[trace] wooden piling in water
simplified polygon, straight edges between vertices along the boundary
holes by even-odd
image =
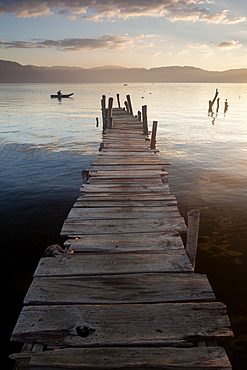
[[[167,176],[168,162],[160,159],[143,134],[144,125],[127,110],[113,108],[110,99],[107,111],[114,120],[114,126],[109,124],[105,128],[100,152],[91,164],[92,168],[82,171],[83,182],[79,196],[63,224],[61,236],[66,238],[63,251],[58,250],[56,257],[42,258],[35,272],[33,281],[25,297],[24,306],[12,335],[12,341],[26,342],[23,352],[11,355],[17,362],[16,370],[51,369],[113,369],[173,369],[230,369],[231,365],[223,348],[217,346],[216,339],[232,338],[232,334],[225,306],[217,301],[206,276],[194,273],[195,257],[199,219],[197,210],[189,213],[187,245],[185,249],[181,236],[187,229],[185,222],[178,210],[176,198],[170,193],[169,184],[163,181]],[[154,121],[151,145],[155,147],[157,127],[157,121]]]
[[[153,121],[152,132],[151,136],[150,149],[155,149],[156,147],[156,143],[157,127],[158,123],[157,121]]]
[[[145,105],[143,106],[142,107],[142,113],[143,129],[143,133],[144,135],[148,135],[148,129],[147,114],[147,106]]]
[[[130,95],[128,95],[126,96],[129,109],[130,110],[128,110],[131,115],[133,115],[133,110],[131,100]]]
[[[101,101],[102,118],[103,128],[103,133],[106,130],[107,126],[106,111],[106,97],[107,96],[103,95]]]
[[[120,97],[118,93],[117,96],[118,108],[121,108],[120,99]]]

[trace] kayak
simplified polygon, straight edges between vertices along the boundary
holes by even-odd
[[[51,95],[51,98],[68,98],[74,94],[75,93],[71,93],[69,94],[58,94],[60,95],[57,94]]]

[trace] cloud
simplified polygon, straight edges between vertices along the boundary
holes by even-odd
[[[0,0],[0,14],[8,13],[12,13],[17,17],[34,17],[54,14],[61,15],[67,14],[69,18],[73,19],[80,18],[84,18],[96,22],[107,20],[108,21],[114,21],[118,19],[127,19],[135,17],[141,17],[145,16],[152,17],[167,17],[171,22],[182,21],[216,23],[232,24],[242,22],[247,19],[241,16],[230,19],[227,16],[228,11],[224,10],[219,13],[210,13],[209,9],[201,7],[212,3],[212,1],[206,0],[115,0],[52,0],[48,1],[40,0]]]
[[[196,8],[186,9],[177,9],[170,12],[170,16],[168,17],[171,22],[182,21],[198,22],[198,21],[202,22],[218,24],[234,24],[246,21],[246,17],[236,17],[232,19],[229,19],[227,15],[228,15],[228,10],[223,10],[222,12],[218,13],[211,13],[210,14],[209,9],[199,9],[197,6]]]
[[[117,35],[107,35],[97,38],[85,38],[81,39],[77,38],[58,40],[46,39],[48,40],[34,40],[30,42],[22,41],[0,41],[0,48],[13,49],[24,49],[51,48],[55,48],[61,51],[69,51],[92,50],[98,50],[102,49],[115,50],[119,50],[124,49],[133,45],[135,38],[133,38],[129,35],[125,35],[121,36]],[[140,39],[142,36],[144,41],[148,39],[148,35],[142,35],[138,37]]]
[[[230,49],[237,48],[242,46],[243,45],[238,42],[238,41],[231,40],[229,41],[222,42],[218,44],[218,48],[223,49]]]

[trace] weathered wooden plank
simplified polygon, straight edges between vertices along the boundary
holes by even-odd
[[[42,258],[39,263],[35,273],[35,277],[42,276],[69,276],[104,275],[111,275],[137,273],[166,272],[192,272],[193,270],[190,262],[184,249],[172,249],[165,251],[149,252],[145,251],[141,252],[118,252],[118,254],[109,252],[103,253],[64,254],[64,255],[57,257],[50,257]]]
[[[94,191],[94,189],[102,191],[110,189],[121,190],[126,190],[126,191],[130,189],[132,191],[137,190],[141,191],[143,190],[164,191],[168,191],[170,186],[166,183],[162,183],[161,179],[157,182],[147,182],[143,183],[137,182],[133,182],[126,183],[122,182],[121,184],[116,183],[112,183],[110,180],[106,183],[100,184],[101,183],[93,184],[85,184],[84,183],[80,190],[91,191],[89,190]]]
[[[90,179],[93,178],[104,178],[108,177],[127,178],[141,178],[144,182],[146,177],[155,178],[160,178],[160,176],[168,175],[168,171],[163,171],[152,169],[154,170],[136,170],[124,169],[126,170],[118,171],[91,171],[90,174]]]
[[[111,156],[117,157],[141,159],[146,158],[150,159],[151,158],[159,159],[159,157],[153,152],[146,151],[142,152],[138,152],[129,150],[128,152],[124,151],[114,151],[106,150],[108,151],[102,150],[98,156],[99,157],[105,158],[108,157],[113,157]]]
[[[174,218],[152,219],[143,219],[140,223],[140,220],[136,219],[125,219],[91,220],[82,220],[78,222],[77,221],[73,222],[72,220],[65,220],[61,231],[61,235],[66,236],[72,235],[99,234],[121,233],[152,232],[170,232],[175,231],[182,232],[186,232],[187,230],[184,219],[182,217]]]
[[[128,165],[118,164],[120,165],[110,165],[112,166],[104,165],[94,165],[94,168],[92,168],[96,171],[119,171],[126,171],[133,170],[131,171],[138,170],[144,171],[151,170],[156,170],[160,171],[165,170],[165,167],[162,165],[158,164],[148,165],[144,164]],[[170,165],[171,164],[167,162],[166,165]]]
[[[132,143],[132,144],[127,141],[120,140],[114,139],[110,139],[112,140],[104,140],[103,143],[103,148],[100,149],[105,149],[113,152],[114,151],[118,150],[116,151],[126,152],[126,150],[133,152],[139,153],[139,154],[148,152],[150,151],[149,147],[150,143],[147,139],[143,142],[138,142]],[[154,155],[156,155],[156,151],[152,148]]]
[[[129,274],[121,275],[89,276],[70,276],[65,279],[61,279],[61,277],[51,277],[35,278],[32,283],[25,297],[24,303],[28,305],[65,304],[113,304],[117,303],[121,304],[142,303],[186,302],[201,301],[211,301],[215,299],[213,292],[205,275],[193,274],[160,274]]]
[[[90,177],[88,181],[87,180],[87,184],[98,185],[102,184],[102,186],[112,184],[116,184],[124,186],[129,185],[136,184],[136,186],[140,185],[147,184],[150,186],[153,184],[154,185],[158,185],[162,182],[161,176],[158,175],[155,179],[154,176],[148,178],[148,177],[141,176],[137,177],[133,176],[132,177],[128,176],[116,177],[100,177],[102,176],[94,177]]]
[[[157,198],[159,199],[150,199],[147,197],[134,197],[132,200],[127,197],[123,198],[115,198],[117,197],[112,198],[86,197],[82,196],[77,199],[73,207],[115,207],[115,206],[120,207],[130,206],[137,207],[150,207],[154,206],[157,207],[161,207],[172,206],[177,204],[177,200],[173,198],[169,198],[165,197],[163,199]]]
[[[146,184],[140,183],[142,184],[138,183],[116,184],[112,183],[102,184],[85,184],[80,188],[80,192],[85,193],[107,193],[111,192],[116,193],[127,193],[129,192],[134,193],[138,193],[140,194],[144,192],[145,193],[149,192],[152,193],[158,193],[169,192],[169,185],[166,183],[162,183],[160,180],[160,183],[152,184],[144,183]]]
[[[141,348],[139,347],[127,347],[123,348],[119,347],[103,348],[68,348],[55,351],[54,350],[36,353],[16,354],[11,355],[11,359],[20,360],[24,357],[29,359],[29,368],[32,370],[32,366],[38,370],[44,366],[50,370],[49,366],[63,370],[70,368],[75,370],[84,369],[100,369],[104,370],[109,369],[130,369],[149,370],[153,369],[178,370],[208,370],[212,369],[219,370],[229,370],[232,368],[224,349],[221,347],[200,348],[196,347],[183,349],[184,348],[148,347]]]
[[[81,193],[81,196],[78,197],[79,200],[99,200],[99,201],[103,200],[107,200],[111,201],[116,200],[122,200],[120,201],[125,202],[128,200],[141,200],[145,201],[146,200],[154,201],[161,200],[159,201],[168,200],[167,196],[171,195],[170,194],[169,192],[159,192],[155,193],[147,192],[133,192],[123,193],[99,192],[97,193]]]
[[[126,305],[75,305],[25,306],[20,315],[10,340],[21,341],[35,341],[56,347],[70,346],[83,347],[87,346],[142,345],[172,345],[184,343],[190,346],[192,340],[212,338],[233,338],[225,306],[221,303],[214,302],[204,303],[176,303],[138,304],[130,304],[126,310]]]
[[[81,252],[102,252],[106,251],[113,252],[119,252],[123,251],[127,252],[136,251],[134,252],[149,251],[160,251],[176,249],[184,250],[183,241],[178,233],[162,233],[159,232],[155,233],[137,233],[115,234],[87,235],[74,239],[68,239],[63,245],[68,248],[68,251]]]
[[[109,219],[118,218],[137,218],[141,219],[148,218],[177,217],[180,217],[180,214],[176,206],[172,207],[152,207],[148,208],[140,207],[135,207],[137,208],[131,207],[126,206],[124,207],[107,207],[103,209],[101,208],[79,208],[75,207],[71,209],[66,219],[106,219],[111,218]]]
[[[152,166],[154,165],[159,166],[166,165],[170,164],[167,161],[151,159],[145,158],[147,159],[140,160],[139,164],[135,159],[115,158],[104,159],[102,158],[97,158],[96,160],[91,162],[91,165],[96,166],[110,166],[114,165],[118,167],[122,165],[135,166],[137,165],[144,168],[147,164]]]
[[[120,146],[115,147],[109,143],[104,142],[104,147],[102,148],[100,153],[113,153],[111,154],[117,153],[115,154],[119,153],[128,154],[130,151],[131,150],[125,147],[118,147]],[[145,148],[141,147],[133,147],[132,146],[131,151],[133,154],[143,153],[142,154],[150,153],[154,153],[158,154],[159,153],[159,149],[150,149],[149,147]],[[112,148],[109,148],[109,144],[110,146]]]

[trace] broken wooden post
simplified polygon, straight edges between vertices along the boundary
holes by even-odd
[[[142,106],[142,112],[143,128],[143,133],[144,135],[148,135],[148,130],[147,115],[147,105],[143,105],[145,106]]]
[[[119,94],[117,94],[117,95],[118,108],[121,108],[120,99]]]
[[[83,169],[81,174],[82,174],[83,183],[86,183],[88,180],[90,176],[90,170],[88,169]]]
[[[157,126],[158,122],[157,121],[153,121],[152,132],[151,138],[150,149],[155,149],[156,147],[156,142]]]
[[[129,112],[132,116],[133,115],[133,111],[132,106],[130,95],[128,95],[126,96],[129,109]]]
[[[198,236],[200,217],[200,211],[197,209],[193,209],[195,210],[190,210],[188,213],[188,225],[187,236],[186,251],[193,267],[194,268],[195,268],[195,264],[197,251],[197,246]]]
[[[212,109],[215,101],[219,93],[217,88],[215,94],[215,95],[212,101],[210,99],[209,104],[209,108],[208,112],[212,112]]]
[[[108,105],[107,120],[107,128],[112,128],[112,111],[113,103],[113,99],[111,96],[108,101]]]
[[[139,121],[141,122],[141,112],[139,110],[137,114],[138,120]]]
[[[126,110],[129,114],[129,107],[127,101],[124,102],[126,109]]]
[[[99,125],[99,120],[97,116],[96,118],[96,127],[100,126]]]

